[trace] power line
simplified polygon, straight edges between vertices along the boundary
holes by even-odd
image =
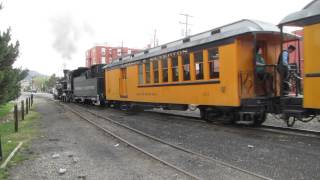
[[[192,25],[188,23],[189,17],[194,17],[188,14],[182,14],[182,13],[179,15],[185,16],[185,22],[178,22],[181,24],[185,25],[185,37],[189,36],[188,35],[188,26]]]

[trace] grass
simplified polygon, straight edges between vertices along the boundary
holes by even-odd
[[[0,118],[2,118],[8,114],[12,109],[14,105],[13,103],[6,103],[8,104],[0,105]]]
[[[19,142],[23,141],[24,143],[22,147],[22,149],[23,149],[27,148],[31,140],[39,135],[39,121],[40,117],[39,113],[35,112],[32,108],[28,115],[27,114],[24,121],[19,121],[19,132],[17,133],[14,132],[14,122],[12,121],[7,122],[2,124],[0,124],[0,131],[2,143],[3,157],[2,161],[0,161],[1,163],[2,164],[8,156],[18,144]],[[18,152],[8,165],[12,166],[28,158],[25,153],[20,153]],[[7,169],[3,170],[4,169],[0,169],[0,180],[6,179],[8,178],[8,174]]]

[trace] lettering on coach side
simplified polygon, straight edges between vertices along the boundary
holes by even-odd
[[[155,93],[136,93],[137,96],[157,96],[157,94]]]

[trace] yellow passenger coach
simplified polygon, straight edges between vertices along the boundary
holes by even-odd
[[[310,3],[304,8],[301,11],[293,13],[284,18],[280,23],[280,27],[281,29],[285,26],[303,27],[304,41],[303,39],[304,47],[304,75],[303,73],[304,81],[304,94],[303,107],[311,109],[320,109],[320,0],[315,0]]]
[[[185,110],[189,107],[198,107],[201,113],[201,117],[207,121],[224,119],[229,122],[240,121],[251,121],[255,124],[261,124],[265,119],[266,113],[276,111],[272,106],[274,98],[279,97],[280,91],[278,83],[279,79],[276,66],[280,52],[280,32],[278,26],[254,20],[242,20],[237,22],[175,41],[118,59],[105,67],[105,92],[108,103],[125,107],[160,107],[168,109],[176,109]],[[265,61],[264,69],[269,78],[259,79],[256,72],[256,47],[262,48],[262,56]],[[284,41],[294,40],[298,37],[288,34],[284,34]]]

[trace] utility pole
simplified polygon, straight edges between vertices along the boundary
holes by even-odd
[[[152,47],[156,47],[156,36],[157,30],[155,28],[154,33],[154,38],[153,43],[154,41],[154,46]]]
[[[155,28],[153,36],[153,47],[155,47],[159,45],[158,43],[159,41],[157,37],[157,31]]]
[[[121,43],[121,55],[120,56],[122,57],[124,52],[123,49],[123,40]]]
[[[194,17],[188,14],[182,14],[182,13],[179,15],[185,16],[185,20],[186,18],[185,22],[178,22],[181,24],[185,25],[185,37],[189,36],[188,35],[188,26],[192,24],[190,24],[188,23],[189,17]]]

